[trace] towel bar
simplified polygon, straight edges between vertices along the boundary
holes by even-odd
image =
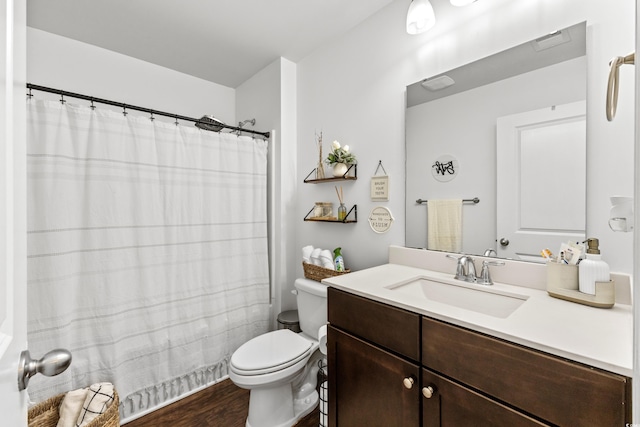
[[[472,199],[463,199],[462,201],[466,203],[472,203],[476,204],[480,202],[480,199],[476,197]],[[418,199],[417,198],[416,203],[419,204],[427,203],[428,200],[422,199]]]

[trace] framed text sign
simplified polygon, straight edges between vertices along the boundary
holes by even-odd
[[[387,232],[390,228],[394,219],[392,215],[390,210],[386,207],[379,206],[381,207],[375,207],[371,212],[368,219],[371,227],[374,232],[379,233],[383,233]]]
[[[371,178],[371,184],[370,193],[372,201],[389,201],[389,176],[375,176]]]

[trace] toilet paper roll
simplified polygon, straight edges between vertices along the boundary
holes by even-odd
[[[320,350],[322,354],[326,355],[327,353],[327,327],[328,326],[324,325],[319,328],[318,334],[319,344],[319,350]]]

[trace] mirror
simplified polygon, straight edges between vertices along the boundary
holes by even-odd
[[[586,217],[585,207],[586,195],[586,22],[541,37],[494,55],[420,81],[407,86],[406,129],[406,219],[405,244],[409,247],[449,250],[428,245],[428,210],[426,200],[462,199],[460,252],[481,255],[491,248],[500,256],[531,261],[540,260],[540,251],[548,246],[555,253],[562,242],[584,240]],[[507,223],[516,230],[500,230]]]

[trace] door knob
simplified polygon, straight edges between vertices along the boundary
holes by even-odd
[[[435,386],[430,385],[430,386],[425,387],[422,389],[422,393],[425,398],[430,399],[434,394],[436,390],[435,391]]]
[[[508,246],[510,242],[509,241],[508,239],[502,238],[501,238],[499,242],[501,245],[502,246]]]
[[[21,353],[18,369],[18,382],[19,392],[27,388],[30,378],[38,372],[46,376],[55,376],[65,371],[71,363],[72,359],[71,353],[67,350],[63,349],[55,349],[45,354],[41,359],[37,360],[32,359],[28,350],[26,350]]]

